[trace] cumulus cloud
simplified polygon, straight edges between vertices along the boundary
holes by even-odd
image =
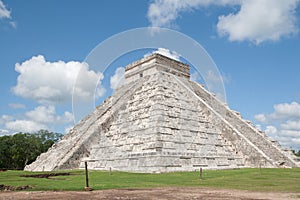
[[[269,116],[274,119],[287,118],[300,118],[300,104],[296,102],[291,102],[293,103],[286,103],[274,105],[274,111],[276,111]]]
[[[284,136],[294,138],[299,138],[300,136],[300,130],[281,130],[281,135]]]
[[[110,87],[115,90],[115,89],[119,87],[125,83],[125,69],[124,67],[120,67],[115,70],[115,74],[110,78]]]
[[[180,57],[181,55],[174,51],[168,50],[170,49],[162,48],[157,48],[159,49],[155,50],[150,53],[145,54],[144,57],[146,57],[152,54],[159,54],[175,60],[178,61],[180,61]]]
[[[102,73],[97,73],[89,69],[88,63],[74,61],[66,62],[62,61],[50,62],[45,60],[44,56],[39,55],[20,63],[16,63],[15,70],[19,73],[16,86],[11,89],[14,94],[24,98],[33,100],[40,105],[24,113],[19,113],[12,116],[3,115],[0,119],[0,129],[7,130],[9,134],[17,132],[34,132],[43,129],[63,128],[73,125],[74,118],[72,113],[67,111],[63,113],[57,113],[55,108],[56,104],[65,103],[71,104],[73,91],[76,92],[77,97],[87,100],[92,100],[103,95],[105,91],[104,87],[101,85],[101,81],[104,77]],[[12,103],[8,105],[15,109],[26,109],[25,105],[16,103]],[[73,87],[76,82],[76,88]],[[96,87],[98,82],[98,87]]]
[[[278,131],[276,127],[274,126],[267,126],[265,130],[265,133],[270,136],[276,136],[276,135]]]
[[[3,2],[1,1],[3,0],[0,0],[0,20],[7,20],[5,21],[9,23],[7,24],[9,24],[14,28],[18,27],[17,26],[17,23],[16,22],[12,20],[11,13],[11,11],[7,9]]]
[[[24,109],[27,107],[23,104],[17,103],[10,103],[9,106],[10,107],[14,109]]]
[[[252,41],[258,44],[264,41],[270,40],[273,41],[279,40],[281,37],[286,36],[297,33],[295,10],[297,6],[298,0],[288,0],[284,1],[280,0],[254,0],[250,1],[243,1],[240,9],[238,13],[231,13],[226,16],[220,16],[217,26],[218,31],[220,35],[228,35],[230,41],[242,41],[247,40]]]
[[[6,18],[11,19],[11,13],[6,7],[3,3],[2,0],[0,0],[0,20],[2,18]]]
[[[293,102],[291,103],[287,103],[277,104],[273,106],[274,110],[274,112],[270,114],[259,114],[255,115],[255,119],[260,122],[266,123],[269,121],[279,120],[296,119],[300,119],[300,104],[296,103],[298,102]]]
[[[54,106],[38,106],[33,110],[26,112],[26,114],[27,118],[33,121],[40,123],[45,123],[43,124],[52,123],[61,123],[68,122],[66,123],[72,122],[73,118],[73,116],[71,113],[67,112],[65,112],[62,116],[58,116],[56,115],[56,111]]]
[[[177,53],[177,52],[169,50],[169,49],[162,48],[158,48],[157,50],[152,53],[157,53],[170,58],[175,60],[180,61],[180,54]]]
[[[0,136],[8,135],[9,133],[9,131],[4,129],[0,129]]]
[[[73,115],[69,112],[67,112],[67,111],[60,115],[56,113],[56,110],[54,106],[39,106],[31,110],[26,112],[24,115],[16,117],[6,115],[2,115],[0,119],[0,125],[4,125],[4,126],[6,130],[1,132],[8,134],[11,134],[17,132],[28,132],[30,133],[35,132],[42,129],[48,129],[54,125],[57,126],[61,125],[65,125],[70,126],[71,123],[72,125],[73,119]],[[0,129],[3,130],[5,129]]]
[[[287,147],[293,147],[291,148],[296,149],[300,150],[300,139],[299,141],[300,135],[300,130],[294,130],[278,129],[274,126],[267,126],[265,130],[265,133],[270,137],[278,141],[279,141],[280,144]]]
[[[224,5],[233,4],[239,2],[238,0],[222,0],[218,1],[212,0],[155,0],[154,2],[149,5],[148,11],[147,15],[148,19],[153,27],[170,27],[173,21],[175,21],[180,15],[180,13],[184,12],[188,12],[199,8],[204,6],[215,5]]]
[[[265,115],[263,114],[256,114],[258,115],[254,115],[256,116],[254,117],[256,121],[264,123],[268,122],[267,121],[267,119]]]
[[[36,122],[28,120],[16,120],[6,123],[6,128],[13,132],[23,132],[30,133],[35,132],[42,129],[47,129],[48,127],[46,125]]]
[[[292,35],[298,32],[298,29],[296,25],[296,18],[295,11],[300,0],[288,0],[284,1],[280,0],[253,0],[249,1],[237,0],[222,0],[218,1],[210,0],[156,0],[149,5],[147,17],[152,27],[171,27],[175,20],[180,17],[180,13],[193,11],[202,7],[207,8],[212,5],[219,6],[237,6],[240,8],[237,12],[224,15],[218,17],[217,30],[220,36],[228,36],[230,41],[243,41],[247,40],[258,44],[265,41],[275,41],[281,39],[282,37]]]
[[[282,145],[295,148],[296,149],[300,149],[300,107],[299,103],[295,102],[290,102],[292,103],[287,103],[277,104],[273,106],[274,110],[271,114],[259,114],[255,116],[255,120],[265,125],[266,126],[265,131],[267,135],[279,141]]]
[[[2,115],[0,118],[0,125],[4,124],[12,120],[14,118],[8,115]]]
[[[290,120],[285,123],[281,124],[281,128],[283,129],[292,130],[300,130],[300,118],[298,121],[294,121]]]
[[[95,86],[99,78],[102,79],[103,75],[90,70],[88,64],[74,61],[66,62],[61,61],[53,62],[49,62],[45,60],[44,56],[38,55],[20,64],[18,62],[15,66],[15,70],[19,73],[16,86],[12,88],[13,93],[24,98],[31,99],[43,104],[50,104],[70,102],[74,86],[78,73],[80,73],[80,78],[77,82],[77,94],[81,95],[85,98],[93,98],[94,96]],[[102,95],[102,90],[97,90],[98,95]]]

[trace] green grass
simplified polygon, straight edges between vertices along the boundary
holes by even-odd
[[[183,172],[155,174],[128,173],[124,172],[112,172],[112,175],[105,171],[89,171],[89,182],[91,187],[96,190],[118,188],[142,188],[165,187],[205,187],[229,189],[236,189],[258,191],[291,192],[300,192],[300,168],[293,169],[250,169],[228,170],[203,170],[203,180],[199,180],[199,172]],[[85,174],[83,170],[74,170],[70,171],[66,171],[72,174],[69,176],[59,176],[48,179],[42,178],[36,178],[20,177],[21,175],[30,174],[36,174],[38,173],[19,171],[12,171],[0,172],[0,184],[15,186],[20,186],[29,185],[33,187],[33,190],[83,190],[85,185]]]

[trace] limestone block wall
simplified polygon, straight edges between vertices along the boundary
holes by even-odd
[[[137,89],[126,104],[112,116],[115,116],[106,126],[110,128],[105,131],[105,140],[100,140],[92,149],[90,154],[92,159],[101,159],[89,165],[93,168],[100,169],[113,169],[129,171],[151,172],[174,171],[182,171],[199,169],[199,167],[216,168],[229,168],[240,167],[244,165],[243,157],[234,151],[231,144],[225,141],[223,136],[217,130],[206,118],[207,111],[198,103],[196,98],[191,98],[187,91],[183,91],[180,85],[169,76],[163,73],[158,73],[152,76]],[[112,154],[113,149],[118,149],[119,154]]]
[[[186,64],[179,62],[175,60],[172,60],[162,55],[158,54],[154,54],[149,56],[138,61],[128,65],[125,70],[125,75],[126,83],[130,83],[130,82],[139,80],[141,77],[151,75],[156,73],[159,71],[164,71],[175,75],[181,77],[188,79],[190,78],[190,67]]]

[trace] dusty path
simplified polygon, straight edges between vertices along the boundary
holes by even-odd
[[[20,199],[24,200],[30,199],[34,200],[47,199],[51,199],[56,200],[61,199],[65,200],[72,199],[86,200],[90,199],[115,200],[127,200],[131,199],[138,200],[165,200],[169,199],[182,200],[184,199],[189,200],[191,199],[196,200],[253,200],[300,200],[300,193],[277,193],[255,192],[236,190],[222,190],[202,188],[157,188],[153,189],[124,189],[102,190],[95,191],[89,192],[57,192],[0,192],[0,200],[10,200]]]

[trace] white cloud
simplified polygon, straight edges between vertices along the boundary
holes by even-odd
[[[43,123],[48,123],[48,122],[52,123],[55,119],[55,110],[54,106],[44,107],[46,106],[39,106],[32,110],[30,111],[25,114],[28,118],[36,122]]]
[[[15,66],[15,70],[20,74],[17,80],[17,85],[11,89],[15,94],[24,98],[31,99],[43,104],[50,104],[70,102],[74,86],[78,73],[80,73],[80,78],[77,82],[77,86],[76,90],[78,94],[85,98],[94,98],[95,85],[100,77],[101,81],[103,77],[102,73],[97,73],[89,69],[88,63],[82,63],[74,61],[66,62],[61,61],[53,62],[49,62],[45,60],[44,56],[38,55],[20,64],[18,62]],[[102,90],[96,90],[98,91],[97,95],[102,95]]]
[[[299,119],[300,117],[300,104],[296,103],[298,102],[293,102],[291,103],[287,103],[277,104],[273,106],[274,110],[274,112],[270,114],[259,114],[255,115],[255,119],[260,122],[264,123],[268,123],[268,121],[281,120],[285,120],[285,121],[293,119]]]
[[[72,122],[73,118],[73,116],[71,113],[67,112],[66,112],[61,116],[60,116],[56,114],[56,110],[54,106],[39,106],[32,110],[25,113],[26,117],[31,120],[40,123],[47,124],[51,124],[56,123],[54,124],[64,123],[68,123]]]
[[[174,26],[174,21],[179,17],[181,12],[190,12],[196,9],[203,7],[207,8],[212,5],[221,6],[226,6],[230,5],[235,6],[239,6],[239,10],[237,12],[224,15],[218,17],[217,29],[220,36],[228,36],[230,41],[250,41],[258,44],[265,41],[275,41],[280,39],[285,36],[289,36],[298,32],[297,23],[295,11],[300,0],[251,0],[247,1],[241,0],[222,0],[218,1],[210,0],[156,0],[149,5],[147,17],[152,27],[169,27]]]
[[[258,114],[254,116],[255,120],[259,122],[266,123],[267,121],[267,119],[265,115],[263,114]]]
[[[299,131],[293,130],[288,130],[278,129],[274,126],[267,126],[265,130],[265,133],[270,137],[276,140],[282,145],[286,147],[291,147],[294,149],[299,149],[300,151],[300,139],[299,141],[300,135],[300,129]]]
[[[174,21],[179,17],[181,12],[191,11],[195,9],[197,9],[204,6],[215,5],[224,5],[233,4],[239,2],[238,0],[222,0],[218,1],[212,0],[155,0],[154,2],[149,5],[148,11],[147,15],[148,19],[153,27],[169,27],[171,26],[173,21]]]
[[[19,132],[28,132],[30,133],[38,131],[42,129],[47,129],[48,127],[46,125],[36,122],[28,120],[17,120],[13,121],[6,123],[6,128],[10,130],[10,131]]]
[[[158,48],[157,50],[152,53],[157,53],[170,58],[175,60],[180,61],[180,54],[177,53],[177,52],[169,50],[169,49],[162,48]]]
[[[35,108],[24,113],[19,113],[12,116],[3,115],[0,119],[0,129],[7,130],[11,134],[17,132],[34,132],[42,129],[46,129],[50,130],[57,127],[61,130],[66,127],[70,127],[74,121],[72,113],[67,111],[63,113],[56,113],[55,104],[62,103],[67,103],[71,104],[73,91],[75,89],[77,97],[87,100],[93,99],[103,95],[105,90],[101,84],[101,80],[103,79],[103,75],[90,70],[88,64],[74,61],[66,62],[62,61],[50,62],[46,61],[42,55],[32,57],[32,58],[20,64],[18,62],[15,66],[15,70],[19,73],[16,86],[11,89],[13,93],[24,98],[30,99],[38,102],[40,105]],[[26,109],[25,105],[14,103],[8,105],[13,108],[21,108]],[[76,81],[76,89],[73,88]],[[99,86],[95,89],[98,82]]]
[[[293,138],[299,138],[300,136],[300,129],[299,131],[295,130],[281,130],[281,131],[280,135],[283,136]]]
[[[278,133],[278,131],[276,127],[274,126],[267,126],[265,132],[267,135],[272,136],[273,136]]]
[[[0,0],[0,20],[2,18],[6,18],[11,19],[11,16],[10,12],[3,3],[2,0]]]
[[[115,90],[115,89],[119,87],[125,83],[125,69],[124,67],[120,67],[115,70],[115,74],[110,78],[110,87]]]
[[[266,125],[265,131],[267,135],[279,141],[282,145],[294,148],[295,149],[300,149],[300,106],[297,102],[287,103],[277,104],[273,106],[274,110],[271,114],[261,114],[255,115],[255,119],[260,122]]]
[[[9,106],[10,107],[14,109],[24,109],[27,107],[23,104],[17,103],[10,103]]]
[[[9,133],[9,131],[4,129],[0,129],[0,136],[8,135]]]
[[[67,111],[65,111],[63,115],[64,116],[61,116],[57,118],[59,122],[60,121],[64,123],[67,123],[74,122],[74,118],[73,114]]]
[[[54,106],[47,106],[49,107],[43,106],[39,106],[32,110],[26,113],[26,115],[28,118],[37,122],[44,123],[50,123],[54,122],[55,118],[55,110]]]
[[[281,124],[281,128],[283,129],[294,130],[300,130],[300,120],[296,121],[288,120],[290,121],[288,121],[285,123]]]
[[[269,116],[274,119],[287,118],[300,118],[300,104],[297,103],[297,102],[294,102],[290,103],[286,103],[278,104],[274,105],[274,111],[276,111]]]
[[[298,144],[299,147],[300,143],[300,137],[296,138],[292,138],[292,143],[294,144]]]
[[[298,0],[254,0],[250,1],[243,1],[240,9],[238,13],[232,13],[226,16],[220,16],[217,26],[218,31],[220,35],[228,35],[230,41],[241,41],[248,40],[254,42],[258,44],[264,41],[270,40],[273,41],[279,40],[281,37],[286,36],[297,33],[295,10],[297,6]]]
[[[0,20],[3,19],[3,20],[6,19],[6,22],[14,28],[15,28],[17,27],[17,23],[14,21],[12,21],[11,12],[11,11],[7,9],[7,8],[2,1],[3,0],[0,0]]]
[[[2,131],[2,133],[11,134],[18,132],[31,132],[29,133],[35,132],[41,129],[50,129],[54,126],[71,126],[73,123],[73,115],[67,111],[60,115],[56,113],[56,110],[54,106],[38,106],[32,110],[28,111],[24,114],[17,114],[16,116],[2,115],[0,119],[0,125],[4,125],[5,131],[6,132]]]
[[[14,118],[8,115],[2,115],[0,119],[0,125],[3,124],[4,124],[12,120]]]
[[[177,52],[169,50],[169,49],[162,48],[158,48],[158,49],[153,51],[150,53],[145,54],[144,57],[146,57],[152,54],[159,54],[175,60],[178,61],[180,61],[180,54],[177,53]]]

